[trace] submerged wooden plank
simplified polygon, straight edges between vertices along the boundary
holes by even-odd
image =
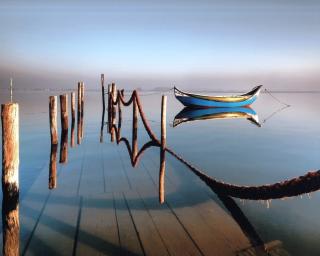
[[[83,169],[81,177],[79,191],[79,195],[83,195],[83,196],[95,194],[104,193],[105,191],[105,183],[104,178],[103,167],[100,151],[102,146],[99,142],[91,141],[86,141],[85,143],[86,149],[86,153],[84,157]]]
[[[232,232],[226,235],[224,230],[229,228],[236,230],[238,233],[237,239],[240,239],[241,248],[245,248],[249,243],[237,226],[237,224],[221,209],[219,210],[220,206],[213,202],[211,198],[198,188],[194,189],[189,181],[189,185],[187,189],[180,185],[176,185],[174,181],[168,177],[166,186],[164,187],[171,192],[166,194],[165,200],[168,206],[174,213],[184,227],[197,245],[205,255],[211,255],[212,253],[224,255],[232,255],[237,250],[239,250],[239,246],[235,246],[228,238],[228,235],[233,236]],[[148,170],[153,163],[150,160],[146,167],[152,177],[157,182],[158,177],[153,173]],[[167,161],[167,166],[170,166],[166,173],[172,173],[173,169]],[[213,219],[216,217],[220,220],[218,222]],[[225,228],[225,224],[230,226]]]
[[[85,197],[83,198],[78,237],[76,249],[76,255],[120,255],[120,249],[118,231],[113,198],[112,194],[104,194],[104,195]]]
[[[148,190],[153,190],[154,188],[154,184],[152,180],[148,174],[143,166],[143,157],[133,168],[131,161],[128,151],[124,144],[120,145],[119,144],[118,150],[120,158],[125,174],[128,178],[130,182],[132,190],[133,189],[140,189],[142,188]]]
[[[139,235],[144,251],[146,255],[170,255],[159,233],[143,203],[141,199],[137,193],[133,191],[124,193],[126,201],[129,207],[130,213],[133,219],[134,223]]]
[[[158,198],[158,194],[155,190],[148,192],[140,192],[140,195],[150,214],[171,256],[172,255],[201,255],[201,252],[179,221],[166,204],[160,204]]]
[[[83,166],[85,153],[86,152],[85,143],[83,145],[79,146],[76,148],[71,148],[69,151],[69,160],[68,164],[64,165],[61,166],[61,170],[57,178],[57,188],[54,190],[58,190],[60,194],[66,194],[70,196],[74,196],[78,195],[78,192],[82,174],[83,170]]]
[[[104,174],[105,179],[108,181],[105,188],[106,192],[119,192],[126,191],[131,189],[131,184],[130,184],[128,179],[125,174],[123,168],[118,151],[117,150],[117,145],[112,145],[109,143],[105,143],[107,144],[103,144],[102,151]]]
[[[38,177],[33,184],[20,203],[20,248],[21,252],[24,252],[29,244],[35,228],[42,213],[48,198],[49,198],[50,192],[48,188],[48,172],[49,174],[48,168],[49,164],[46,164],[44,168],[41,171]]]
[[[26,252],[26,255],[48,255],[48,248],[54,251],[54,254],[63,255],[72,255],[73,252],[74,240],[76,230],[79,202],[79,197],[66,197],[62,195],[52,193],[41,216],[38,224],[31,239],[29,246]]]
[[[130,215],[129,210],[126,203],[122,193],[115,193],[114,196],[116,211],[116,216],[118,225],[119,237],[121,249],[121,255],[144,255],[143,249],[142,249],[140,240],[139,239],[137,231],[133,222],[132,216]]]

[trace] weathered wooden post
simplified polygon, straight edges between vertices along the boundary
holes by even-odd
[[[53,189],[57,187],[57,151],[58,145],[56,144],[51,144],[50,160],[49,167],[49,186],[48,184],[49,189]]]
[[[115,129],[113,127],[116,123],[116,109],[115,104],[117,100],[117,92],[115,83],[112,83],[111,92],[111,100],[110,98],[111,104],[111,125],[110,129],[111,137],[111,142],[114,142],[115,140]]]
[[[121,106],[121,102],[119,99],[118,104],[118,128],[122,127],[121,126],[122,120],[122,111]],[[119,91],[118,93],[120,93]]]
[[[167,100],[167,96],[163,95],[162,97],[161,108],[161,148],[164,149],[166,148],[166,118]]]
[[[19,255],[19,234],[20,230],[19,215],[19,107],[17,103],[9,103],[7,104],[2,104],[1,107],[2,133],[2,185],[3,197],[2,208],[3,242],[3,255]]]
[[[115,140],[116,131],[115,133],[116,118],[116,109],[113,105],[112,109],[111,118],[111,142],[114,142]]]
[[[112,94],[113,104],[111,105],[114,105],[117,99],[117,91],[116,84],[114,83],[112,83],[112,87],[111,91],[112,89]]]
[[[105,110],[105,94],[104,79],[104,74],[101,74],[101,83],[102,97],[102,101],[103,113]]]
[[[166,139],[166,114],[167,96],[162,95],[161,110],[161,137],[160,156],[160,162],[159,181],[159,202],[162,203],[164,202],[165,194],[164,182],[165,176],[165,159]]]
[[[103,109],[102,114],[101,126],[100,131],[100,143],[103,143],[103,136],[104,124],[105,112]]]
[[[133,122],[132,129],[132,157],[134,163],[138,152],[138,143],[137,139],[138,121],[138,108],[136,99],[135,94],[137,92],[132,92],[134,93],[133,106],[133,114],[132,118]]]
[[[78,82],[78,87],[77,96],[78,100],[77,109],[77,144],[81,144],[81,82]]]
[[[75,146],[75,136],[74,132],[75,128],[75,92],[71,92],[71,114],[72,118],[71,125],[71,137],[70,146],[73,147]]]
[[[84,84],[85,83],[81,82],[81,139],[83,139],[84,135]]]
[[[101,74],[101,81],[102,97],[102,117],[100,133],[100,143],[104,142],[103,141],[103,132],[104,126],[105,110],[105,96],[104,79],[104,74]]]
[[[61,122],[61,126],[62,130],[67,131],[68,129],[68,108],[67,110],[68,102],[68,95],[66,94],[62,95],[60,95],[60,108]]]
[[[51,144],[58,144],[58,139],[57,120],[57,96],[50,96],[49,99],[49,116],[50,128],[51,140]]]
[[[108,84],[108,133],[111,133],[111,123],[112,115],[111,117],[112,113],[112,88],[111,84]]]
[[[119,101],[118,105],[119,103],[118,108],[119,111],[118,116],[118,124],[117,131],[117,135],[116,140],[118,144],[121,138],[121,133],[122,117],[122,113],[120,103]]]
[[[68,95],[66,94],[62,95],[60,95],[60,102],[61,122],[61,129],[62,127],[61,134],[60,154],[60,158],[59,162],[62,163],[66,163],[68,158],[68,106]]]

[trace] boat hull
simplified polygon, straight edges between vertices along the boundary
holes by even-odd
[[[191,107],[218,107],[227,108],[238,107],[242,107],[250,105],[258,98],[255,94],[254,96],[246,100],[238,102],[225,102],[208,100],[191,97],[183,96],[176,96],[176,97],[184,106]]]
[[[228,108],[243,107],[251,105],[257,98],[260,92],[262,85],[260,85],[255,87],[249,92],[245,94],[240,95],[226,96],[217,96],[203,95],[184,92],[175,87],[174,88],[174,92],[175,96],[184,106],[189,107],[201,107],[206,108],[211,107]]]

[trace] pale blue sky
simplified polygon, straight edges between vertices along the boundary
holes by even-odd
[[[320,1],[182,1],[53,1],[40,1],[1,1],[0,6],[0,50],[1,62],[0,66],[1,84],[11,75],[15,77],[22,87],[30,86],[39,87],[44,86],[71,87],[66,84],[74,80],[86,80],[94,86],[102,71],[107,77],[129,87],[136,86],[149,87],[179,85],[186,88],[196,87],[215,89],[245,88],[256,84],[267,83],[273,89],[319,88],[320,77],[319,73],[320,61]],[[26,79],[23,86],[22,76]]]

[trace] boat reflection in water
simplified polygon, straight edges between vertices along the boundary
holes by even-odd
[[[192,108],[186,107],[178,113],[175,117],[173,123],[173,128],[183,123],[191,121],[203,120],[216,119],[246,119],[259,127],[261,127],[257,113],[253,109],[249,107],[222,108]]]

